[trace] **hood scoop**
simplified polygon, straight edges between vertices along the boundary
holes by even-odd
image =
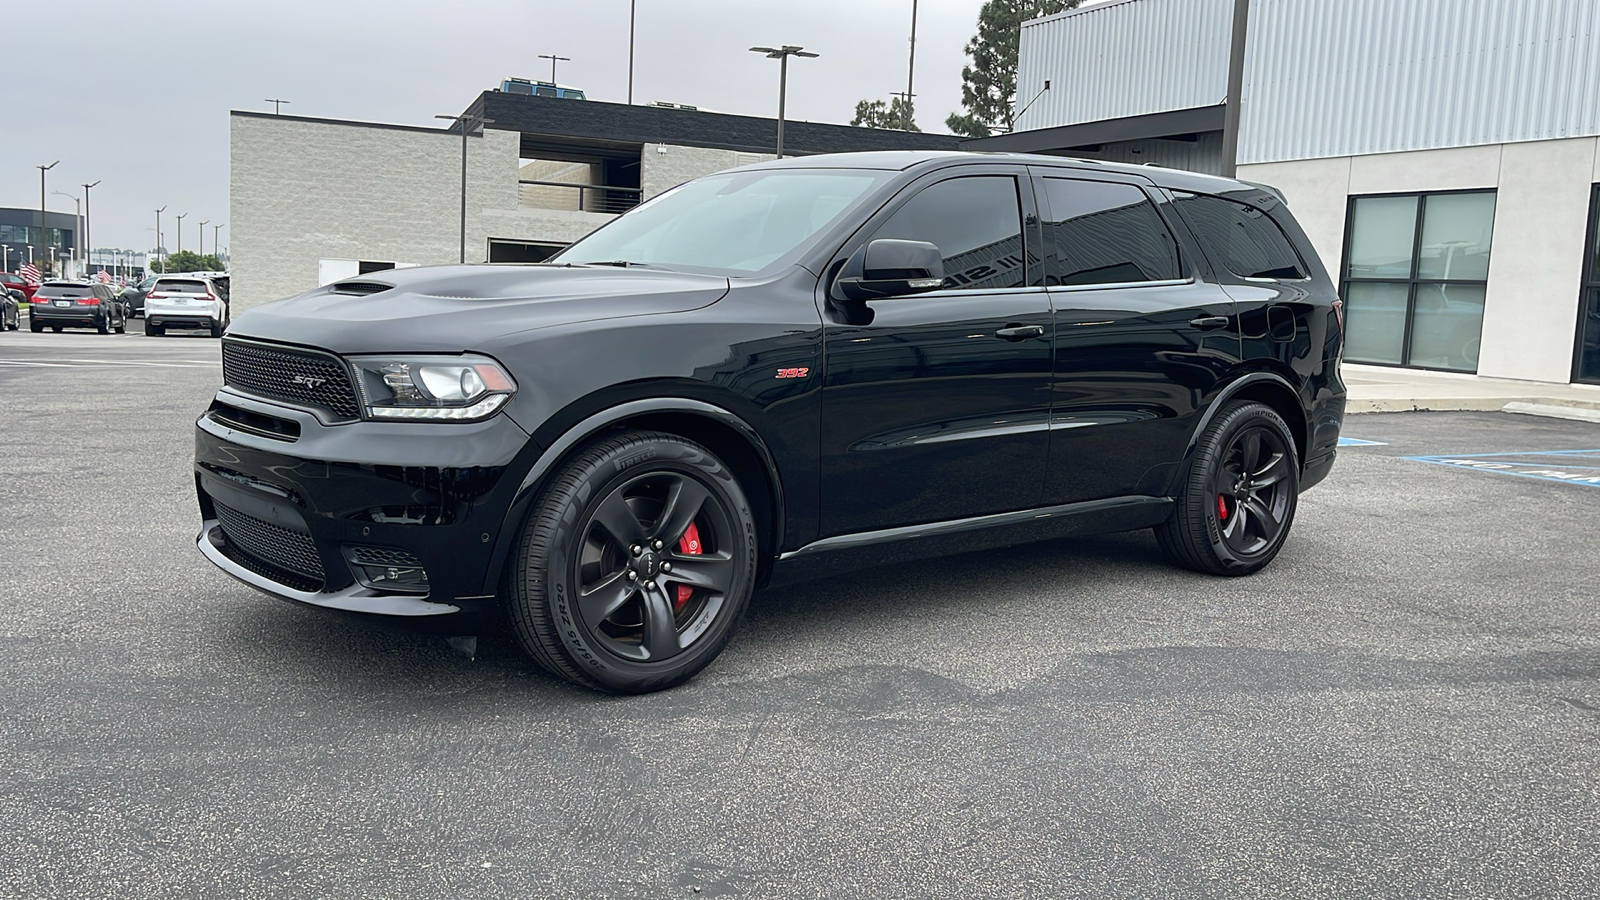
[[[343,282],[332,285],[329,289],[331,293],[358,296],[363,296],[378,293],[392,289],[393,285],[374,282]]]

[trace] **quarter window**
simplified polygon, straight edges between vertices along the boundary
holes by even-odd
[[[1047,177],[1045,181],[1050,214],[1044,226],[1044,245],[1050,271],[1047,283],[1063,285],[1130,283],[1177,279],[1181,274],[1174,240],[1154,206],[1141,189],[1134,185]]]
[[[945,263],[946,287],[984,289],[1023,287],[1026,283],[1020,208],[1015,177],[1008,176],[969,176],[942,181],[921,190],[897,211],[873,234],[874,239],[897,239],[929,242],[938,247]]]
[[[1201,246],[1214,265],[1238,278],[1303,279],[1308,277],[1303,264],[1288,238],[1267,212],[1257,207],[1208,195],[1177,194],[1177,204],[1182,214],[1192,227]]]
[[[1493,191],[1354,197],[1350,203],[1342,296],[1346,303],[1345,358],[1350,361],[1472,372],[1477,370],[1496,196]]]

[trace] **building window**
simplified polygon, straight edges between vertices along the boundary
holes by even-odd
[[[1596,184],[1592,190],[1585,269],[1580,307],[1574,380],[1592,384],[1600,384],[1600,184]]]
[[[1468,372],[1477,371],[1496,195],[1491,191],[1351,197],[1347,224],[1343,292],[1346,308],[1346,356],[1347,361]]]

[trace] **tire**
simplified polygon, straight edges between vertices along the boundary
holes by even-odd
[[[53,332],[58,334],[62,332],[64,326],[50,326]]]
[[[209,330],[212,338],[219,339],[221,338],[226,325],[219,323],[215,324],[211,325]]]
[[[757,536],[749,502],[731,470],[704,447],[674,435],[650,432],[623,432],[591,442],[560,470],[537,500],[518,539],[505,579],[504,603],[514,633],[526,653],[549,672],[585,686],[614,693],[635,694],[665,689],[686,681],[710,663],[724,648],[748,605],[756,574]]]
[[[102,335],[108,334],[111,332],[110,321],[110,317],[108,316],[99,322],[96,327],[97,332]]]
[[[44,327],[40,322],[30,319],[30,331],[33,333],[42,333]]]
[[[1163,552],[1176,564],[1199,572],[1228,576],[1252,575],[1275,559],[1290,530],[1298,501],[1300,465],[1294,441],[1283,418],[1265,404],[1240,400],[1226,404],[1200,435],[1171,517],[1154,530]]]
[[[127,319],[125,315],[114,328],[115,334],[125,334],[127,329]]]
[[[155,336],[157,337],[164,336],[165,332],[165,326],[155,326],[147,324],[145,328],[145,332],[146,336]]]

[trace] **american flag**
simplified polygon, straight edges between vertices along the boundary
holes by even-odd
[[[100,270],[97,274],[97,281],[102,284],[108,284],[112,281],[110,276],[105,270]]]
[[[33,264],[29,263],[23,265],[19,271],[19,273],[28,284],[38,285],[42,283],[42,278],[38,269]]]

